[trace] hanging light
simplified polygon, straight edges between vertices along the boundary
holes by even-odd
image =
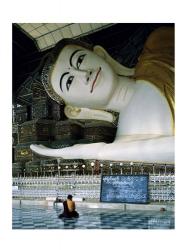
[[[133,163],[134,162],[130,162],[131,170],[131,175],[133,172],[133,167],[132,169]]]
[[[112,165],[114,164],[110,163],[110,167],[114,166]]]
[[[123,163],[120,163],[120,166],[123,166]]]
[[[91,162],[91,163],[92,168],[95,164],[94,162]]]
[[[167,171],[167,165],[165,163],[165,175]]]
[[[64,167],[67,169],[68,169],[68,166]]]
[[[152,165],[153,175],[155,174],[155,165],[154,164]],[[160,172],[159,171],[159,173],[160,173]]]
[[[74,169],[77,168],[76,164],[75,166],[74,164]]]
[[[82,165],[82,168],[85,168],[85,165]]]
[[[103,166],[102,162],[100,165],[101,169]]]

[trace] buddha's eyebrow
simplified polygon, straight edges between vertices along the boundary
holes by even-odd
[[[62,86],[62,80],[65,75],[69,74],[69,72],[64,72],[66,73],[63,73],[60,79],[60,88],[63,93]]]
[[[80,51],[82,50],[76,50],[71,54],[69,62],[70,64],[71,67],[72,65],[72,59],[75,54]]]

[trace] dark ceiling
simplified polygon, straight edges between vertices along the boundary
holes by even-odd
[[[120,24],[116,24],[103,30],[94,33],[86,36],[80,39],[90,43],[102,45],[109,53],[121,63],[127,66],[132,67],[136,64],[138,56],[142,49],[144,43],[147,37],[151,31],[160,26],[167,25],[174,25],[172,24],[152,24],[148,23],[144,24],[140,23],[126,24],[122,23]],[[43,56],[50,51],[39,52],[33,40],[24,33],[14,23],[12,28],[13,46],[13,97],[18,89],[29,76],[31,76],[40,63]]]
[[[14,94],[19,87],[26,79],[26,78],[30,76],[35,69],[39,63],[44,53],[39,52],[33,40],[30,38],[24,33],[23,33],[14,23],[12,28],[13,46],[13,56],[12,54],[13,59],[12,64],[13,62],[13,92]]]

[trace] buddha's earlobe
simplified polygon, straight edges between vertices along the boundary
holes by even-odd
[[[76,117],[80,116],[79,115],[81,111],[81,108],[76,107],[68,105],[66,106],[65,107],[64,112],[67,117],[73,119],[80,119]]]
[[[98,120],[107,121],[112,123],[114,122],[116,118],[112,113],[102,110],[98,110],[86,108],[80,108],[68,105],[67,105],[64,110],[65,115],[69,118],[72,119],[89,119]]]

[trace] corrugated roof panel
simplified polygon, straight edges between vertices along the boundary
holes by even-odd
[[[37,30],[41,35],[43,35],[49,32],[49,31],[46,26],[43,25],[43,26],[38,27]]]
[[[38,32],[36,28],[34,31],[33,29],[30,33],[30,34],[33,38],[37,38],[37,37],[41,36],[41,33]]]
[[[64,38],[70,38],[83,36],[83,35],[91,33],[100,29],[104,29],[106,27],[113,24],[105,23],[18,23],[17,25],[25,32],[31,37],[35,40],[38,46],[39,50],[44,50],[54,46],[60,40]]]
[[[30,32],[36,28],[31,25],[33,24],[24,24],[24,28],[25,28],[27,32]]]
[[[62,28],[68,25],[68,26],[72,24],[69,23],[57,23],[55,24],[59,27],[57,28]]]
[[[42,23],[32,23],[32,25],[35,29],[43,25]]]
[[[92,29],[98,29],[102,27],[102,24],[100,23],[91,23]]]
[[[101,23],[101,26],[104,27],[112,24],[106,23]]]
[[[70,26],[73,36],[74,37],[78,36],[82,34],[80,27],[80,25],[78,24],[73,24]]]
[[[28,24],[26,23],[18,23],[18,25],[22,28],[26,30]]]
[[[59,28],[57,24],[53,23],[49,23],[45,25],[49,31],[53,31],[58,29]]]
[[[52,33],[52,34],[56,42],[56,43],[60,40],[62,39],[62,35],[60,31],[58,30],[53,32]]]
[[[72,38],[73,36],[73,32],[72,34],[71,30],[69,26],[65,26],[67,27],[61,28],[62,37],[65,38]]]
[[[48,46],[44,38],[45,37],[41,37],[36,40],[39,48],[42,50],[48,47]]]
[[[52,33],[48,33],[50,34],[45,35],[45,40],[47,44],[48,47],[56,43],[55,42],[55,41],[52,35]]]
[[[81,23],[80,26],[83,33],[86,33],[92,30],[92,28],[90,24],[88,23]]]

